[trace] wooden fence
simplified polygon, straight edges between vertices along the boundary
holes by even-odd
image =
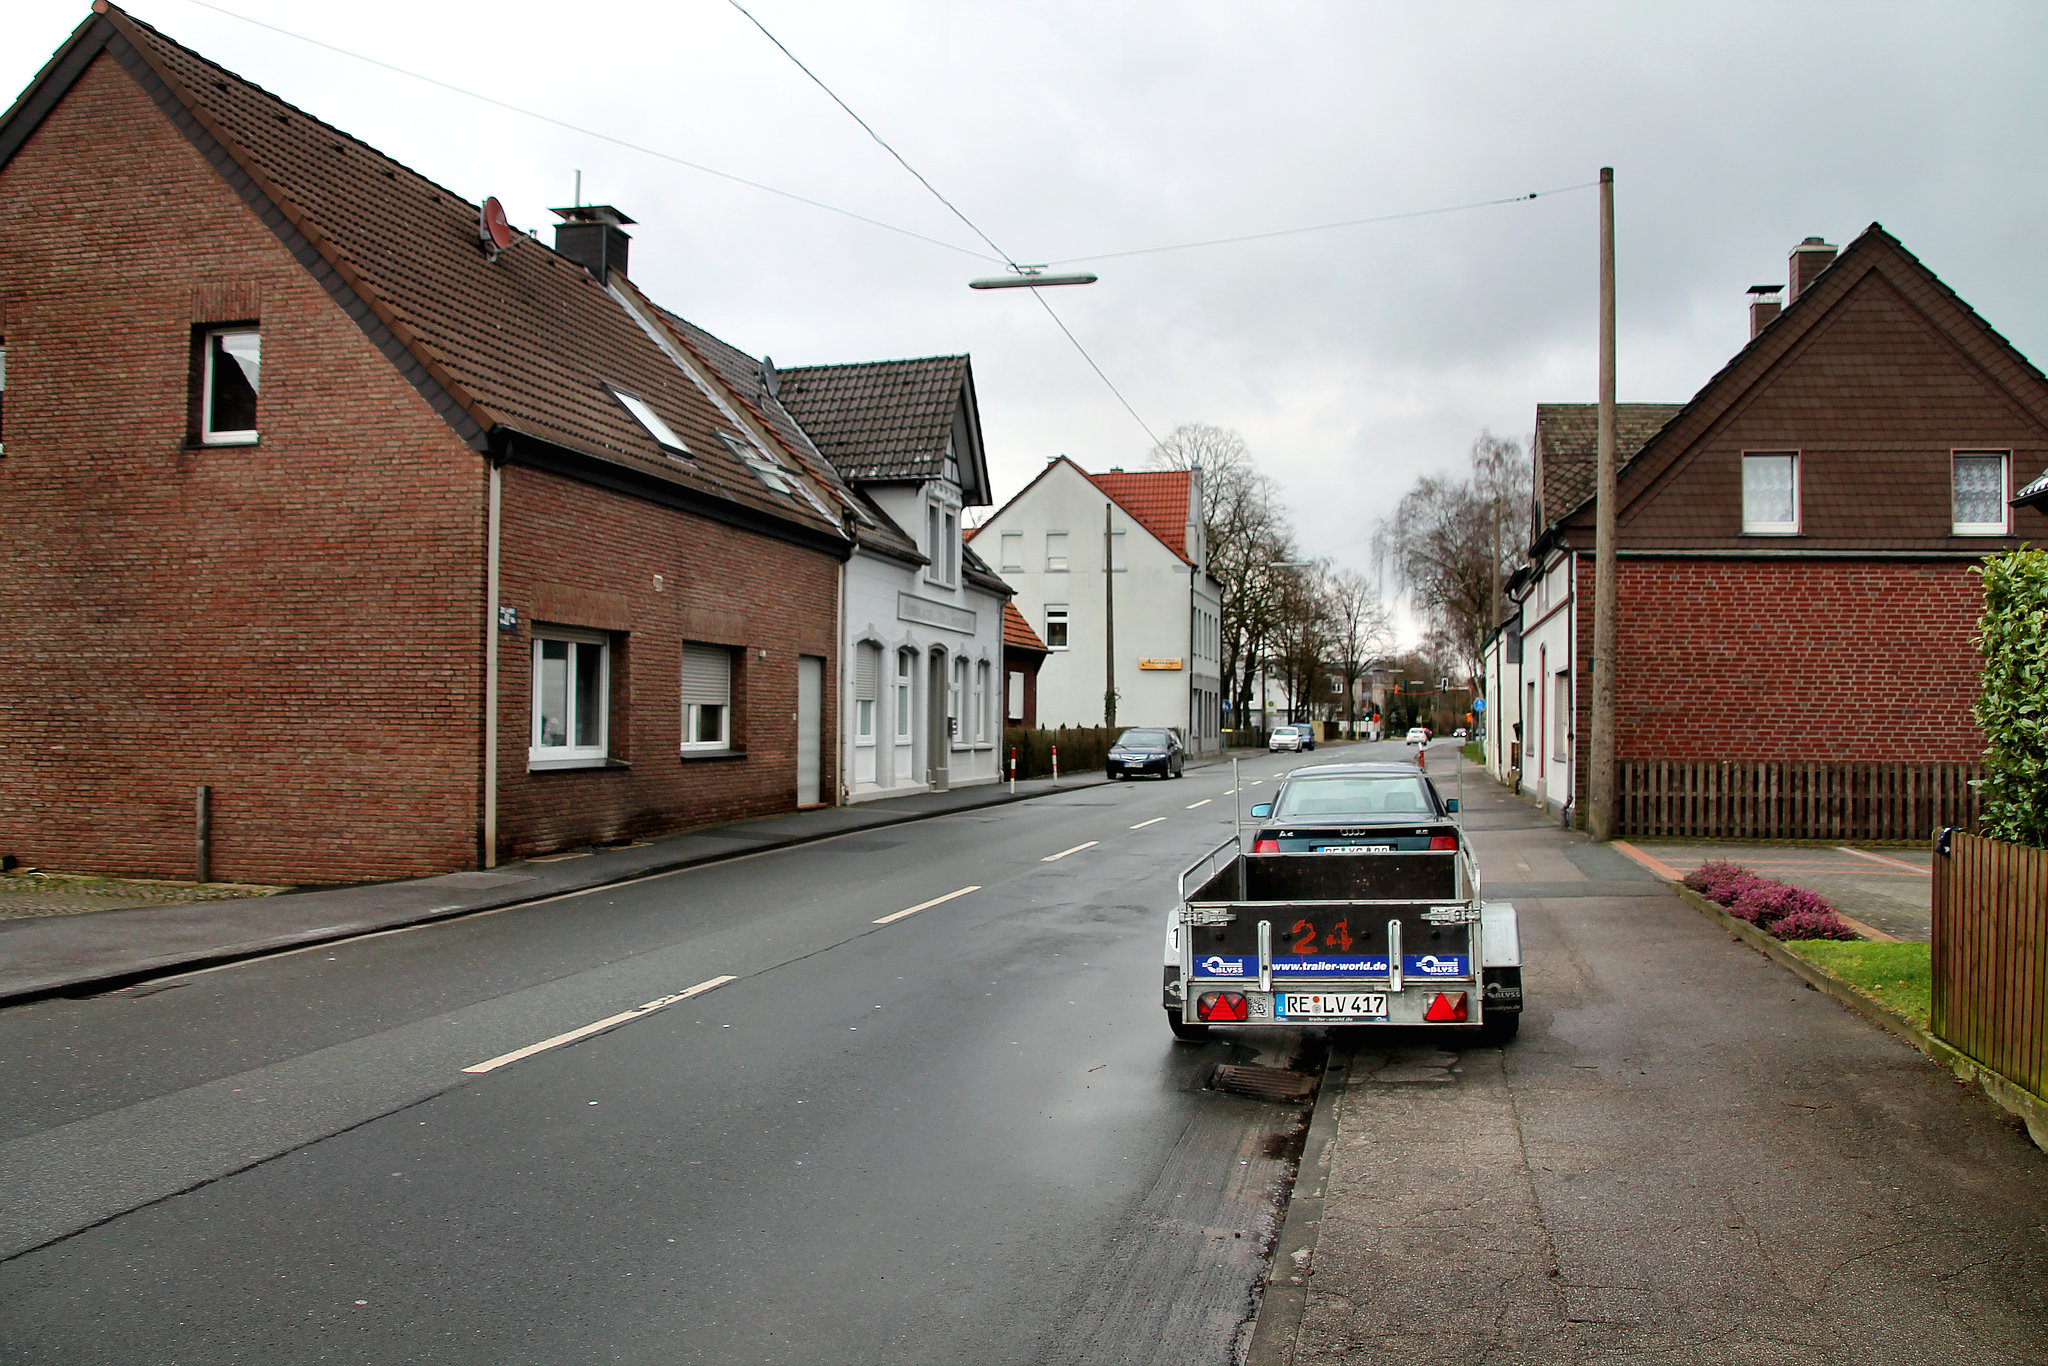
[[[1955,1048],[2044,1099],[2048,1099],[2048,852],[1954,831],[1938,844],[1933,872],[1932,1031]]]
[[[1974,825],[1979,809],[1977,790],[1969,784],[1983,773],[1975,764],[1909,764],[1870,762],[1810,763],[1787,761],[1625,761],[1617,764],[1616,829],[1625,835],[1706,838],[1893,840],[1927,840],[1944,827]]]

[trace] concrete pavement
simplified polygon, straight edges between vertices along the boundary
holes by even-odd
[[[1105,783],[1103,772],[1017,782],[1014,796],[1008,784],[982,785],[805,811],[684,832],[622,847],[592,849],[507,863],[494,870],[457,872],[419,879],[295,892],[272,896],[0,921],[0,1004],[91,989],[107,989],[137,979],[513,905],[786,846]]]
[[[1517,1042],[1496,1051],[1442,1036],[1362,1031],[1336,1048],[1250,1355],[1251,1363],[1676,1363],[2015,1363],[2048,1360],[2048,1163],[2019,1125],[1926,1058],[1731,937],[1678,899],[1648,868],[1564,830],[1474,772],[1465,779],[1467,823],[1492,895],[1514,899],[1522,916],[1529,1011]]]
[[[1617,845],[1662,876],[1677,881],[1709,859],[1735,862],[1762,876],[1822,895],[1863,930],[1876,930],[1877,936],[1925,943],[1931,938],[1932,847],[1864,847],[1818,843],[1760,843],[1646,840]]]

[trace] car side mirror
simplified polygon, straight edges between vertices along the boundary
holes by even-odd
[[[1252,806],[1250,813],[1254,819],[1264,819],[1271,815],[1272,803],[1260,803]]]
[[[1460,809],[1460,803],[1458,798],[1450,798],[1445,800],[1445,807],[1447,814],[1457,814]]]

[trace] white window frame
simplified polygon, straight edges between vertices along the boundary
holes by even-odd
[[[1572,679],[1569,670],[1560,670],[1553,674],[1553,710],[1552,761],[1561,763],[1569,761],[1572,712]]]
[[[880,704],[882,656],[884,652],[879,645],[870,641],[863,641],[856,644],[855,727],[855,742],[857,747],[874,747],[877,742],[877,712]],[[870,691],[875,695],[864,695],[859,679],[859,661],[863,658],[872,659],[875,677],[870,682]]]
[[[1777,535],[1795,535],[1800,533],[1803,508],[1800,454],[1794,451],[1760,451],[1742,453],[1742,534]],[[1790,463],[1791,517],[1789,521],[1767,521],[1752,519],[1748,493],[1750,463],[1783,460]]]
[[[1069,573],[1068,533],[1064,531],[1047,531],[1045,541],[1045,573]]]
[[[1054,605],[1050,604],[1045,607],[1045,643],[1049,651],[1058,652],[1066,652],[1071,646],[1066,642],[1056,645],[1052,643],[1052,625],[1055,617],[1065,629],[1062,634],[1071,640],[1071,622],[1069,610],[1066,605]]]
[[[913,743],[915,718],[912,702],[912,686],[916,671],[917,651],[899,648],[895,653],[894,674],[892,680],[894,711],[893,742],[898,745],[907,746]]]
[[[606,383],[607,390],[656,444],[672,454],[689,457],[691,452],[680,436],[676,434],[644,399],[614,384]]]
[[[1005,670],[1005,721],[1021,723],[1024,717],[1024,691],[1026,675],[1022,670]]]
[[[605,632],[550,626],[536,626],[532,633],[530,691],[529,770],[604,766],[608,758],[610,636]],[[564,643],[571,647],[567,653],[564,694],[564,737],[569,743],[550,745],[542,744],[543,690],[541,684],[544,647],[549,643]],[[576,679],[578,675],[577,657],[582,650],[593,648],[599,652],[597,695],[599,712],[595,745],[575,745],[572,740],[578,728]]]
[[[949,708],[951,748],[964,750],[972,743],[971,719],[967,711],[969,679],[969,662],[965,656],[955,655],[950,672],[948,703]]]
[[[703,642],[684,642],[684,658],[678,676],[680,717],[679,754],[731,752],[733,711],[732,696],[732,663],[735,652],[732,648]],[[715,703],[702,700],[691,701],[683,691],[683,679],[687,670],[687,655],[693,651],[722,654],[725,658],[725,686],[723,700]],[[716,706],[719,710],[718,734],[713,740],[693,739],[698,733],[703,707]]]
[[[976,741],[982,744],[992,743],[993,673],[991,662],[985,659],[977,662],[975,674],[976,704]]]
[[[1000,532],[999,537],[1001,569],[1007,571],[1019,571],[1023,570],[1022,559],[1023,532]]]
[[[2010,508],[2006,500],[2010,497],[2011,453],[2006,450],[1954,450],[1951,460],[1952,534],[1976,536],[2010,534]],[[1997,502],[2001,517],[1997,522],[1963,522],[1958,514],[1955,497],[1958,483],[1958,473],[1964,460],[1984,460],[1995,459],[1999,462],[1998,498]]]
[[[926,581],[938,586],[957,587],[960,559],[959,508],[936,496],[928,499],[926,520],[928,545],[926,551],[930,562],[926,571]]]
[[[1126,548],[1126,530],[1113,529],[1110,534],[1110,572],[1127,572],[1128,568],[1125,552]]]
[[[261,327],[247,325],[208,329],[201,334],[202,375],[201,382],[200,443],[206,445],[252,444],[259,440],[259,428],[215,430],[213,417],[215,350],[216,339],[229,336],[254,336],[258,341],[257,363],[260,371],[253,386],[260,407]]]

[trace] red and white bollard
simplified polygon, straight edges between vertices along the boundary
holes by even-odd
[[[1009,782],[1011,794],[1014,795],[1016,778],[1017,750],[1013,745],[1010,752],[1009,761]]]
[[[1056,787],[1059,774],[1057,745],[1052,745],[1051,750],[1051,772],[1052,782]]]

